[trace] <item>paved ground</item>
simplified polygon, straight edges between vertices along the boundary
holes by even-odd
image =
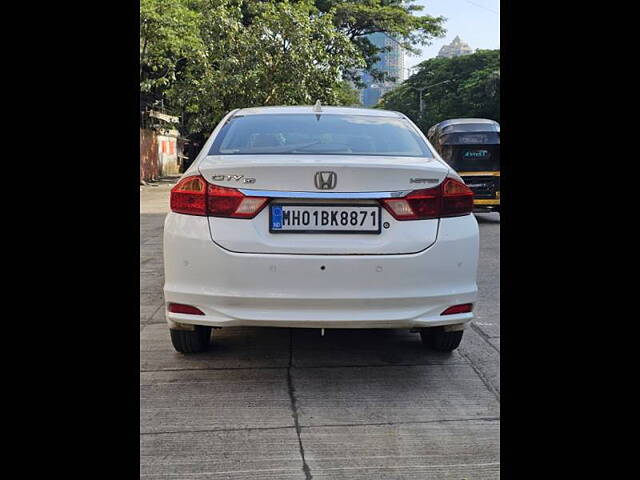
[[[423,350],[418,333],[390,330],[328,330],[323,338],[317,330],[290,329],[229,328],[215,331],[215,345],[210,352],[185,357],[173,351],[163,314],[162,228],[171,185],[169,181],[141,187],[140,260],[141,478],[210,479],[499,479],[500,378],[499,373],[500,332],[499,313],[499,217],[495,214],[477,215],[481,231],[481,249],[479,275],[480,298],[474,323],[466,331],[461,347],[451,355]]]

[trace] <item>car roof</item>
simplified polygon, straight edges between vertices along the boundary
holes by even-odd
[[[471,124],[491,124],[498,125],[498,122],[489,119],[477,118],[457,118],[445,120],[436,125],[438,125],[442,127],[450,125]]]
[[[487,127],[487,131],[499,131],[500,126],[499,123],[493,120],[480,118],[459,118],[455,119],[451,119],[445,120],[430,128],[441,130],[445,129],[450,130],[446,127],[452,127],[459,126],[461,127],[460,131],[465,131],[464,125],[483,125]]]
[[[500,124],[493,120],[478,118],[460,118],[458,119],[451,119],[445,120],[429,128],[428,133],[429,136],[438,135],[436,136],[447,135],[453,133],[476,132],[500,132]]]
[[[393,111],[367,108],[359,108],[345,107],[327,106],[321,105],[321,112],[314,111],[315,106],[272,106],[241,108],[233,116],[246,115],[285,114],[294,114],[351,115],[358,115],[382,117],[405,118],[401,113]]]

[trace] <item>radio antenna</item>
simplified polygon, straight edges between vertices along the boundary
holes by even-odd
[[[322,113],[321,104],[320,100],[317,100],[313,108],[313,110],[316,114],[316,120],[319,121]]]

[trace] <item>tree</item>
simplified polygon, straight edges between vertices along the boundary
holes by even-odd
[[[182,0],[141,0],[140,5],[140,90],[142,94],[155,100],[162,100],[164,92],[170,88],[176,80],[180,70],[189,62],[201,57],[204,50],[204,46],[200,37],[200,14],[189,9]]]
[[[473,111],[475,116],[494,119],[499,122],[500,116],[500,74],[499,67],[489,66],[487,68],[473,72],[469,77],[462,85],[461,91],[465,102],[471,111]]]
[[[449,58],[435,58],[427,60],[418,66],[419,70],[400,86],[384,95],[379,107],[403,112],[410,118],[425,132],[433,125],[448,118],[471,117],[487,118],[500,121],[500,63],[499,50],[478,50],[475,54]],[[423,92],[425,108],[421,115],[419,111],[419,89],[435,85]]]
[[[353,87],[350,83],[346,81],[342,81],[336,89],[336,96],[337,100],[336,105],[350,106],[357,107],[361,106],[360,95],[358,90]]]
[[[352,85],[358,84],[359,74],[363,69],[372,69],[380,50],[367,40],[366,35],[384,31],[409,50],[416,51],[416,45],[423,44],[444,32],[441,26],[443,19],[427,16],[413,16],[423,7],[413,5],[413,0],[141,0],[140,67],[141,93],[153,101],[162,101],[166,111],[181,118],[180,130],[183,135],[201,138],[211,131],[224,114],[234,108],[264,105],[314,104],[317,99],[324,104],[342,105],[359,103]]]
[[[420,54],[419,46],[431,45],[432,39],[442,37],[446,32],[443,26],[445,18],[441,16],[436,17],[429,15],[416,15],[424,10],[424,6],[414,4],[416,0],[315,0],[314,4],[321,14],[331,13],[333,19],[333,23],[337,29],[351,40],[358,49],[365,62],[365,68],[376,80],[385,81],[385,74],[374,67],[384,49],[376,47],[368,40],[367,35],[380,32],[386,34],[400,45],[407,51],[414,54]],[[356,84],[360,84],[360,70],[350,70],[347,74]]]
[[[333,27],[331,14],[313,15],[313,4],[302,2],[255,3],[249,6],[253,21],[248,27],[243,22],[243,2],[232,0],[191,2],[202,15],[200,35],[205,46],[204,61],[191,63],[185,72],[166,93],[171,105],[183,114],[183,128],[189,133],[210,132],[226,112],[235,108],[264,105],[314,104],[317,99],[326,104],[339,104],[344,97],[342,74],[345,70],[361,67],[363,62],[356,47],[342,34]]]

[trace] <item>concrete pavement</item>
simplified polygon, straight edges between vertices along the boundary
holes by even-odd
[[[141,478],[256,479],[499,479],[500,343],[499,296],[499,217],[495,214],[477,214],[481,232],[481,250],[479,276],[480,300],[476,308],[477,317],[458,350],[449,355],[423,349],[419,335],[401,330],[327,330],[323,338],[317,329],[231,328],[214,331],[214,345],[208,353],[185,356],[173,351],[163,314],[162,229],[171,181],[141,187],[140,240],[140,371],[141,419],[140,432]]]

